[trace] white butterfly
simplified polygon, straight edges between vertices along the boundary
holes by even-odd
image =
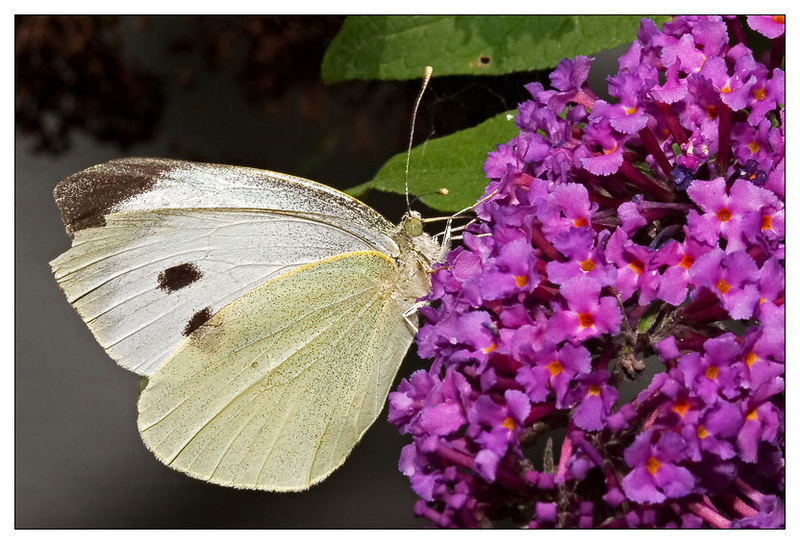
[[[419,216],[410,212],[397,227],[369,207],[343,193],[308,180],[256,169],[156,159],[120,159],[92,167],[61,180],[54,193],[68,232],[73,238],[72,248],[50,263],[57,281],[104,349],[122,366],[150,379],[138,401],[138,426],[145,444],[165,464],[202,480],[233,487],[286,491],[307,489],[338,468],[381,411],[396,372],[412,340],[416,317],[405,312],[430,289],[429,271],[443,248],[423,231]]]

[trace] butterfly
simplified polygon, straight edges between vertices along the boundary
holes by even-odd
[[[410,212],[395,226],[370,207],[330,187],[293,176],[249,168],[149,158],[116,159],[84,170],[58,182],[54,194],[73,247],[49,263],[58,283],[102,347],[121,366],[148,379],[138,401],[138,427],[145,445],[165,464],[198,479],[225,486],[274,491],[299,491],[321,481],[339,467],[380,413],[398,369],[416,331],[415,301],[429,292],[431,270],[444,247],[423,231],[423,222],[417,213]]]

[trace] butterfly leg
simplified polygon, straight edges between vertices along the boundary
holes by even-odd
[[[410,329],[416,335],[418,331],[417,325],[411,321],[410,316],[411,316],[418,312],[419,308],[429,305],[427,301],[418,301],[405,311],[402,315],[403,318]]]
[[[403,318],[415,337],[418,332],[418,329],[416,325],[411,321],[407,315],[403,314]]]

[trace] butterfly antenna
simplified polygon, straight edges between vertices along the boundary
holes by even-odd
[[[423,78],[422,85],[416,100],[413,111],[407,155],[405,170],[405,194],[407,206],[407,209],[410,213],[409,185],[408,181],[411,149],[412,149],[416,118],[418,109],[423,95],[431,78],[433,70],[433,66],[426,66]]]

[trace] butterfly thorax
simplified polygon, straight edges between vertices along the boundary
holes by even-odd
[[[416,212],[412,211],[405,214],[403,218],[392,234],[392,238],[397,244],[400,250],[396,262],[398,268],[399,280],[392,297],[406,306],[412,306],[417,299],[429,293],[431,288],[430,277],[434,264],[439,258],[441,254],[441,246],[429,235],[422,230],[423,224],[420,215]]]

